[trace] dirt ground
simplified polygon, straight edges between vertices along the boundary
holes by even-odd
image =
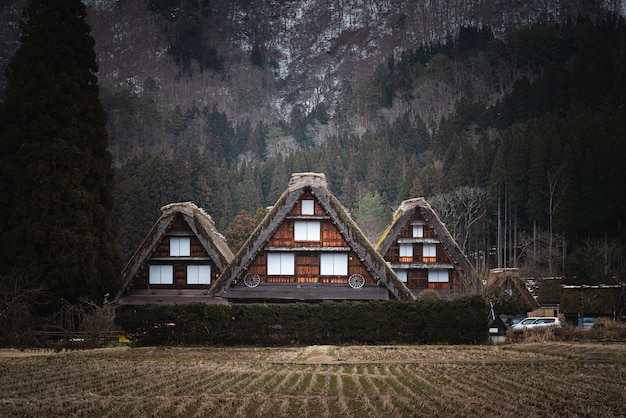
[[[626,344],[540,342],[474,346],[418,345],[347,346],[317,345],[298,347],[116,347],[85,350],[0,350],[0,416],[25,417],[40,416],[115,417],[139,416],[232,417],[379,417],[542,417],[624,417],[626,374]]]
[[[119,347],[84,350],[70,350],[56,351],[45,349],[0,349],[0,358],[12,357],[17,358],[77,353],[85,356],[131,359],[168,358],[173,359],[203,359],[237,361],[263,361],[273,363],[319,364],[372,363],[403,363],[453,361],[473,362],[498,361],[517,361],[542,357],[559,357],[570,359],[626,362],[626,343],[576,343],[547,342],[543,343],[528,343],[474,346],[434,346],[412,345],[354,346],[317,345],[298,347],[143,347],[139,348]]]

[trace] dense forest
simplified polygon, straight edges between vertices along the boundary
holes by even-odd
[[[493,267],[521,267],[526,275],[566,275],[573,281],[611,281],[624,276],[625,252],[626,125],[624,66],[626,62],[626,27],[623,20],[610,16],[598,21],[583,19],[563,25],[543,24],[509,32],[503,37],[495,37],[489,28],[463,28],[457,37],[435,45],[424,45],[391,57],[374,71],[373,77],[356,88],[331,110],[322,103],[309,113],[296,106],[288,122],[233,121],[216,107],[160,108],[150,94],[159,87],[148,82],[141,94],[122,90],[101,92],[101,100],[108,114],[109,147],[118,166],[114,214],[119,230],[118,239],[123,256],[127,259],[158,217],[160,207],[171,202],[192,200],[211,214],[222,232],[238,229],[236,223],[254,216],[260,209],[273,204],[285,188],[292,172],[311,171],[325,173],[332,191],[350,211],[374,243],[402,199],[425,195],[481,272]],[[426,103],[419,99],[428,92],[455,103],[451,113],[439,102]],[[220,62],[211,54],[207,67]]]

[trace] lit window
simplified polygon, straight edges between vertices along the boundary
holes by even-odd
[[[173,266],[169,265],[160,265],[154,266],[152,264],[149,268],[149,284],[173,284]]]
[[[401,282],[406,283],[407,281],[408,276],[407,275],[407,271],[404,269],[398,269],[397,271],[396,269],[396,274],[400,280]]]
[[[189,265],[187,268],[187,284],[211,284],[211,267],[207,266]]]
[[[347,253],[325,253],[321,254],[320,263],[320,275],[327,276],[346,276],[348,273],[348,257]]]
[[[413,257],[413,245],[411,244],[399,244],[399,256],[402,257]]]
[[[448,270],[444,269],[430,269],[428,272],[428,281],[431,282],[445,283],[449,282],[449,274]]]
[[[294,239],[297,241],[320,241],[320,221],[294,221]]]
[[[314,215],[314,201],[312,200],[302,200],[301,203],[302,207],[301,208],[301,214],[304,215]]]
[[[190,256],[190,237],[170,237],[170,256]]]
[[[293,253],[269,253],[267,260],[267,275],[294,275],[295,267],[295,258]]]
[[[423,261],[426,262],[436,262],[436,245],[434,244],[424,244],[423,247]]]

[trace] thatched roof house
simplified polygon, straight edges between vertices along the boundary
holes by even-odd
[[[603,317],[608,317],[616,320],[620,320],[623,314],[624,306],[624,285],[619,284],[617,285],[561,285],[560,308],[560,312],[563,313],[568,321],[576,323],[576,319],[580,316]]]
[[[540,308],[540,305],[530,292],[523,281],[520,277],[518,268],[498,268],[490,270],[490,274],[486,286],[498,286],[515,300],[519,306],[523,307],[525,311],[530,312]]]
[[[222,235],[218,232],[212,219],[204,210],[189,202],[169,204],[161,208],[162,214],[128,262],[122,272],[123,287],[114,300],[122,304],[175,303],[201,302],[206,303],[222,303],[218,300],[209,296],[209,291],[218,276],[222,273],[233,258],[233,254]]]
[[[414,198],[403,201],[395,213],[392,222],[384,232],[376,245],[377,250],[391,266],[400,278],[412,292],[417,295],[425,289],[433,289],[446,298],[479,292],[483,285],[476,272],[458,245],[432,208],[424,198]]]
[[[211,294],[239,302],[264,301],[294,301],[412,299],[412,295],[369,242],[328,187],[324,174],[314,173],[294,173],[286,190],[241,248],[211,290]]]

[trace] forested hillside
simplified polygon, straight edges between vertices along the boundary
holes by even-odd
[[[567,25],[539,25],[509,33],[505,40],[494,39],[489,29],[464,28],[455,41],[403,52],[397,59],[391,58],[361,90],[348,94],[332,115],[321,105],[309,114],[295,115],[289,124],[233,124],[224,113],[214,109],[177,109],[165,120],[177,149],[176,155],[136,157],[120,168],[116,197],[121,243],[127,255],[158,216],[158,206],[172,201],[192,200],[209,211],[223,232],[241,210],[253,215],[260,208],[274,203],[294,171],[324,171],[333,191],[375,241],[401,199],[426,195],[478,267],[523,266],[532,274],[561,274],[569,267],[575,274],[614,275],[623,272],[626,138],[624,66],[626,55],[624,22],[610,18],[596,23],[584,19]],[[515,79],[510,92],[495,100],[489,96],[462,96],[449,116],[424,122],[414,116],[413,101],[427,88],[439,88],[443,95],[451,89],[470,92],[474,84],[501,82],[503,78]],[[112,110],[121,100],[147,113],[151,102],[144,97],[123,97],[104,96],[104,104]],[[585,254],[585,262],[569,263],[571,255]],[[356,121],[366,121],[363,130],[354,130]],[[324,141],[318,141],[319,131],[327,133]]]
[[[400,0],[275,2],[159,0],[128,2],[85,0],[99,63],[100,98],[108,116],[109,148],[117,170],[114,213],[122,255],[126,260],[159,216],[161,205],[190,199],[208,211],[234,247],[241,239],[242,222],[250,229],[251,217],[276,201],[293,171],[325,172],[332,191],[352,213],[371,240],[375,241],[401,200],[425,195],[479,269],[501,266],[521,266],[526,274],[588,276],[600,282],[624,273],[626,236],[624,226],[626,134],[624,70],[626,41],[622,1],[535,1],[523,2],[471,1],[458,5],[446,0],[425,3]],[[0,28],[6,52],[15,47],[9,35],[18,26],[11,24]],[[14,20],[24,0],[16,0],[1,12]],[[11,53],[1,52],[0,60],[6,61]],[[237,241],[230,233],[239,230]]]

